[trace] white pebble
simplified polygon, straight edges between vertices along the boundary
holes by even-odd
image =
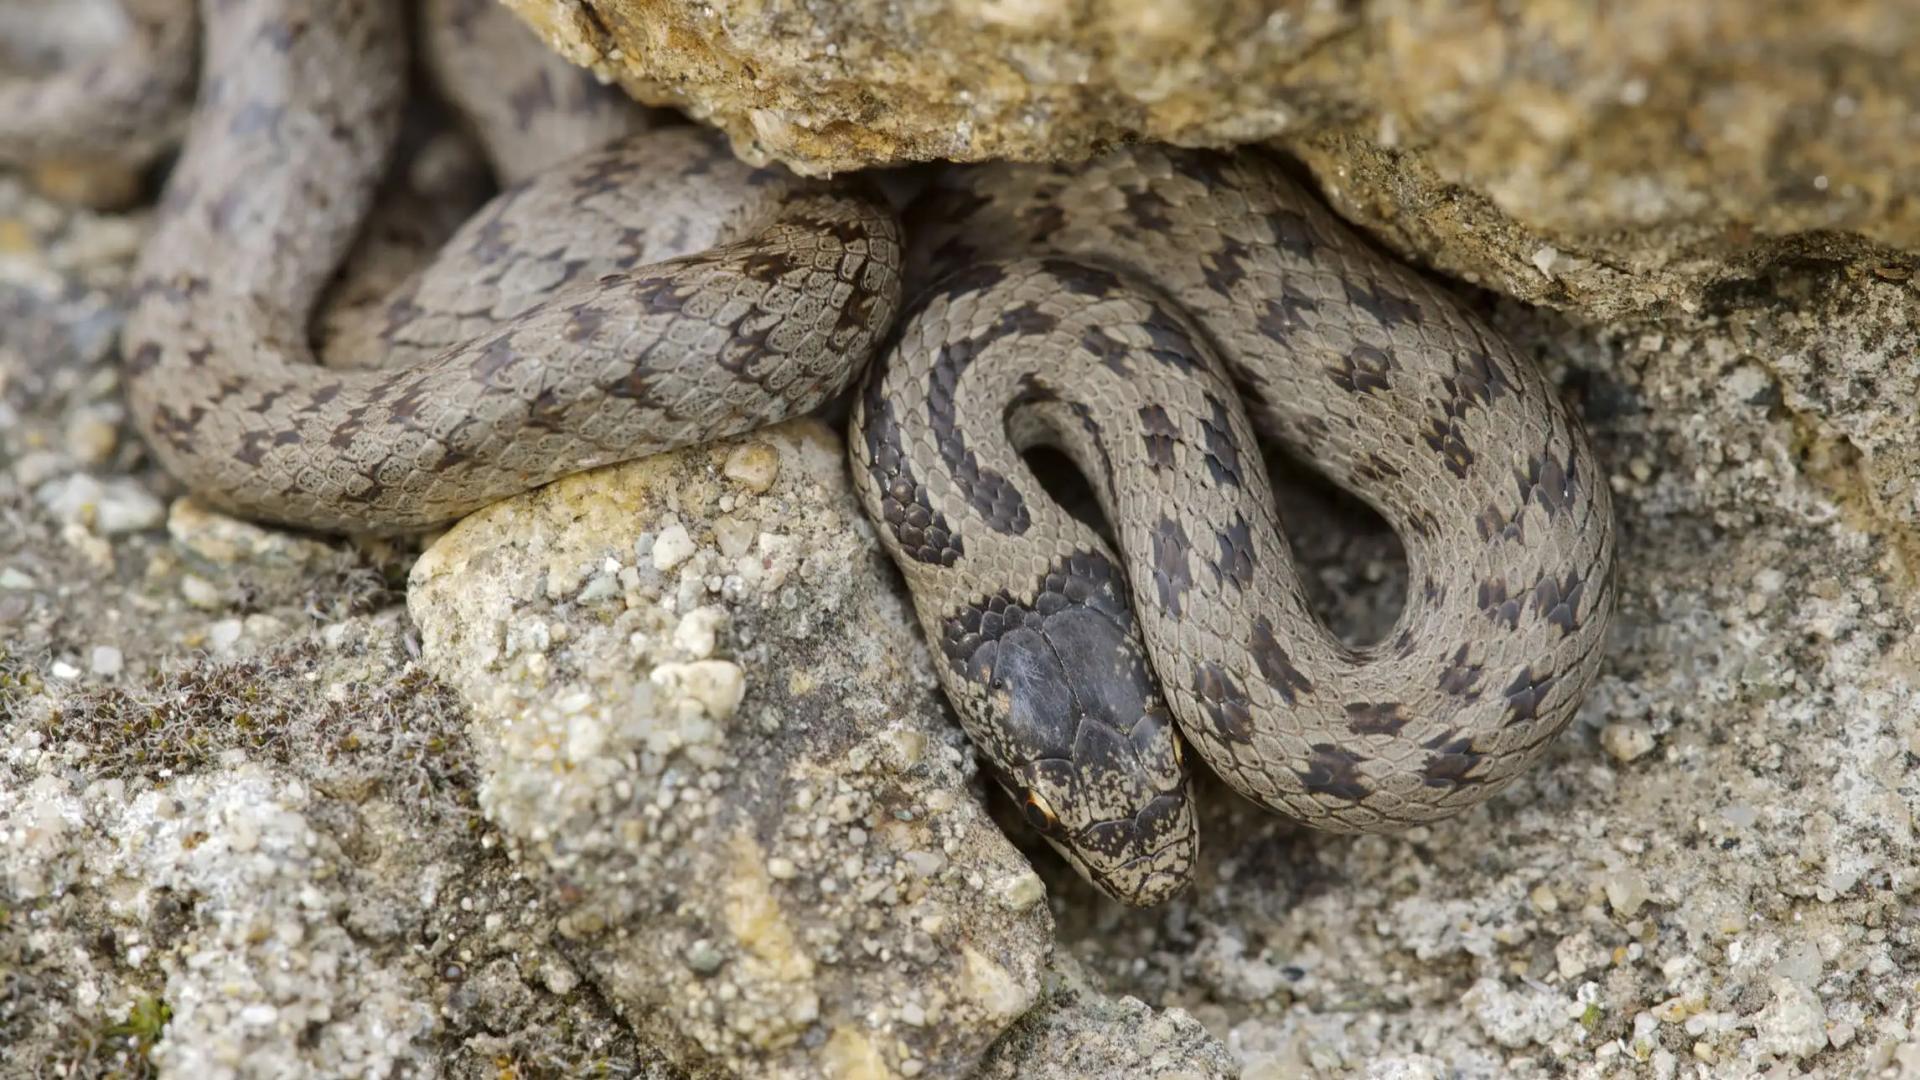
[[[225,652],[231,649],[239,640],[243,632],[243,624],[240,619],[222,619],[213,624],[209,631],[209,643],[215,652]]]
[[[621,587],[617,578],[614,574],[601,573],[593,576],[579,592],[578,599],[581,604],[594,604],[620,595]]]
[[[706,659],[712,656],[716,646],[719,627],[723,624],[727,617],[725,610],[719,607],[710,605],[697,608],[687,613],[677,625],[673,635],[674,644],[697,659]]]
[[[749,551],[759,530],[758,525],[730,515],[725,515],[716,519],[713,526],[716,541],[722,554],[729,558],[738,558]]]
[[[1608,875],[1604,888],[1610,906],[1620,916],[1630,918],[1636,915],[1649,897],[1646,881],[1638,871],[1630,868],[1622,868]]]
[[[158,527],[165,519],[165,509],[161,502],[137,483],[127,478],[116,478],[103,482],[85,474],[76,474],[42,484],[35,496],[50,512],[63,521],[81,524],[102,535],[116,535]]]
[[[1828,1045],[1827,1016],[1817,993],[1786,978],[1775,977],[1769,980],[1774,999],[1754,1017],[1755,1033],[1761,1050],[1776,1057],[1797,1060],[1818,1053]]]
[[[181,593],[191,606],[205,610],[217,610],[225,606],[221,593],[212,583],[196,575],[185,575],[181,581]]]
[[[64,661],[54,661],[50,666],[50,673],[57,678],[64,680],[71,680],[77,678],[81,673],[79,669]]]
[[[651,682],[670,692],[676,692],[699,703],[709,716],[717,720],[725,720],[732,717],[744,696],[744,674],[736,664],[725,660],[701,660],[688,663],[667,663],[656,666],[650,676]]]
[[[92,647],[90,658],[90,669],[96,675],[107,677],[117,676],[123,670],[123,654],[118,648],[102,645]]]
[[[677,523],[662,530],[654,542],[651,553],[652,562],[656,569],[666,571],[673,569],[692,555],[697,549],[686,529]]]
[[[580,980],[578,975],[571,967],[554,958],[541,966],[540,975],[543,983],[549,991],[559,996],[565,996],[578,986]]]

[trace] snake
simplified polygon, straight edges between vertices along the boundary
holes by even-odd
[[[1612,509],[1587,436],[1541,372],[1459,299],[1348,229],[1266,153],[1129,146],[1084,163],[944,169],[912,208],[906,235],[888,203],[857,177],[818,182],[741,164],[712,133],[637,123],[549,68],[521,94],[507,75],[463,81],[495,168],[508,183],[417,270],[357,301],[367,318],[315,347],[316,307],[366,227],[405,101],[405,18],[383,0],[200,0],[192,48],[134,24],[117,57],[197,59],[199,95],[139,260],[122,340],[130,413],[164,469],[211,504],[253,518],[330,531],[403,532],[435,525],[566,474],[747,431],[851,395],[848,455],[856,495],[905,580],[944,689],[987,767],[1036,830],[1097,888],[1129,905],[1162,903],[1192,883],[1199,849],[1189,745],[1229,786],[1272,811],[1332,832],[1380,832],[1441,819],[1484,801],[1528,770],[1572,716],[1596,674],[1612,606]],[[1376,644],[1347,645],[1313,614],[1277,515],[1258,439],[1273,438],[1378,510],[1404,540],[1412,585],[1396,627]],[[1090,479],[1105,530],[1052,502],[1024,456],[1039,445],[1058,448]],[[478,0],[434,0],[427,41],[492,42]],[[429,62],[447,84],[478,65]],[[155,89],[193,81],[146,75]]]
[[[112,163],[133,168],[144,167],[173,146],[184,124],[194,79],[196,40],[190,0],[119,0],[114,4],[77,0],[20,0],[0,7],[0,164],[20,165],[56,162]]]
[[[468,219],[433,259],[378,306],[377,357],[319,366],[309,331],[316,303],[360,231],[384,170],[406,100],[405,7],[390,0],[206,0],[200,5],[200,97],[133,272],[133,294],[121,335],[129,413],[164,469],[216,507],[256,519],[331,531],[393,533],[430,527],[570,473],[747,431],[813,409],[842,392],[877,348],[898,304],[902,255],[898,221],[888,203],[856,181],[811,182],[738,164],[718,137],[689,127],[643,131],[555,164],[510,187]]]
[[[1135,146],[1083,163],[1041,167],[1004,164],[947,172],[911,212],[906,320],[857,395],[848,438],[857,493],[909,587],[944,688],[970,736],[1030,824],[1094,885],[1124,903],[1154,905],[1179,893],[1194,877],[1199,841],[1186,745],[1241,796],[1307,826],[1338,833],[1390,832],[1449,817],[1489,798],[1527,771],[1571,719],[1597,674],[1613,604],[1614,527],[1608,488],[1584,430],[1539,370],[1463,302],[1359,237],[1265,154]],[[1260,437],[1265,436],[1369,504],[1402,538],[1409,574],[1406,603],[1384,639],[1357,647],[1335,636],[1313,611],[1277,513]],[[1025,453],[1041,446],[1060,452],[1088,479],[1106,531],[1052,500]]]

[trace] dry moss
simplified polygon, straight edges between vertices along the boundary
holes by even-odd
[[[245,660],[200,665],[151,676],[138,688],[83,687],[61,695],[35,719],[49,746],[85,749],[78,766],[98,777],[159,782],[216,767],[224,756],[236,750],[255,760],[294,768],[328,793],[354,801],[378,791],[417,814],[475,817],[475,772],[464,730],[465,711],[451,692],[425,672],[408,667],[386,681],[340,682],[329,672],[330,655],[318,644],[303,641]]]

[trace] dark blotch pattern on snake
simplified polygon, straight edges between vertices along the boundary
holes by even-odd
[[[1033,824],[1104,890],[1133,904],[1163,900],[1190,880],[1198,843],[1179,729],[1229,784],[1267,806],[1324,829],[1371,832],[1436,819],[1483,800],[1519,775],[1567,722],[1594,676],[1611,607],[1612,520],[1605,486],[1583,435],[1537,371],[1451,297],[1369,248],[1262,157],[1140,148],[1071,168],[993,167],[952,172],[919,207],[914,253],[919,305],[856,401],[850,443],[859,492],[910,584],[947,690],[995,775]],[[734,433],[809,409],[840,392],[882,340],[899,295],[899,234],[885,206],[857,190],[746,169],[712,137],[687,130],[640,134],[548,169],[566,147],[594,146],[639,126],[549,55],[468,110],[511,188],[468,221],[432,262],[329,336],[329,368],[312,364],[312,312],[367,216],[403,101],[400,8],[377,0],[205,0],[200,9],[200,103],[139,268],[125,339],[133,414],[163,464],[205,498],[256,517],[334,529],[396,530],[434,523],[578,469]],[[108,118],[158,137],[192,81],[184,0],[130,0],[120,45],[57,79],[0,81],[0,157],[152,155]],[[1269,496],[1255,429],[1268,431],[1380,510],[1406,542],[1414,586],[1398,627],[1380,644],[1355,650],[1335,639],[1309,610]],[[1019,453],[1042,442],[1063,449],[1092,479],[1120,550],[1049,502]],[[447,49],[496,40],[498,9],[482,0],[428,0],[428,39]],[[484,65],[433,62],[449,85]]]
[[[1198,844],[1175,725],[1222,778],[1252,800],[1316,827],[1343,832],[1382,831],[1443,818],[1484,800],[1520,776],[1571,718],[1597,671],[1612,605],[1613,524],[1607,488],[1584,433],[1536,368],[1452,297],[1373,250],[1261,156],[1137,147],[1078,167],[994,166],[950,173],[910,216],[915,306],[858,400],[850,442],[858,491],[910,584],[925,633],[942,648],[942,682],[997,775],[1040,829],[1095,884],[1128,903],[1156,903],[1185,886]],[[1404,539],[1413,587],[1397,626],[1379,645],[1349,648],[1312,613],[1277,518],[1255,431],[1266,430],[1379,511]],[[1049,500],[1020,453],[1042,443],[1064,451],[1091,480],[1120,551]]]
[[[327,529],[393,531],[437,523],[570,472],[747,430],[812,409],[843,390],[874,350],[898,302],[899,236],[889,208],[851,186],[808,183],[739,165],[715,137],[682,129],[643,134],[553,168],[500,196],[464,225],[432,264],[390,300],[384,334],[395,342],[443,339],[446,345],[405,368],[336,371],[314,365],[307,327],[318,296],[359,230],[393,139],[404,94],[400,6],[380,0],[209,0],[202,9],[204,73],[190,131],[135,274],[138,293],[123,336],[132,414],[165,467],[203,497],[250,516]]]

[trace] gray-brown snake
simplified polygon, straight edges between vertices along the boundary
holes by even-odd
[[[994,772],[1037,828],[1099,887],[1131,904],[1162,901],[1190,879],[1198,841],[1178,729],[1230,785],[1264,805],[1323,829],[1371,832],[1441,818],[1487,798],[1522,773],[1571,717],[1596,672],[1611,608],[1613,532],[1607,489],[1583,433],[1537,370],[1448,294],[1370,248],[1263,157],[1143,147],[1077,166],[955,169],[916,207],[911,236],[916,304],[857,397],[850,443],[857,489],[909,583],[946,689]],[[133,414],[166,467],[198,493],[251,516],[331,529],[395,530],[435,523],[563,474],[748,429],[811,409],[843,390],[884,342],[900,290],[898,233],[885,205],[845,184],[816,185],[740,166],[711,138],[684,129],[640,135],[533,175],[472,218],[429,267],[394,292],[367,343],[391,369],[341,372],[313,365],[308,327],[318,295],[364,219],[399,112],[402,27],[393,4],[372,0],[205,0],[201,100],[140,267],[125,339]],[[1254,431],[1265,428],[1380,511],[1405,541],[1412,577],[1406,609],[1386,640],[1357,650],[1335,639],[1310,611],[1274,511]],[[1062,448],[1091,479],[1120,549],[1048,501],[1020,453],[1041,442]]]

